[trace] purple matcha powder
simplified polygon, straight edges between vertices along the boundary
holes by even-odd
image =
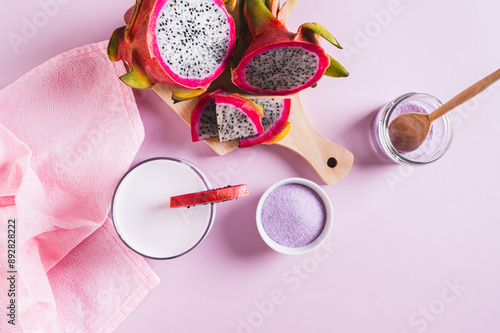
[[[437,148],[442,140],[444,140],[444,132],[442,128],[437,124],[433,124],[430,129],[429,134],[420,147],[415,150],[411,152],[400,152],[401,156],[412,160],[416,160],[420,157],[430,152],[434,152]],[[392,113],[389,120],[389,123],[396,117],[402,114],[407,113],[421,113],[426,114],[428,113],[425,108],[413,102],[406,102],[401,103]]]
[[[295,248],[307,245],[314,241],[320,234],[325,226],[326,216],[326,209],[322,199],[316,192],[307,186],[299,184],[286,184],[278,187],[271,192],[263,203],[261,215],[262,225],[267,235],[277,243],[284,246]]]

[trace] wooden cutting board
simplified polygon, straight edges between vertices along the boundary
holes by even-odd
[[[288,148],[301,156],[314,170],[325,184],[333,184],[339,181],[346,176],[351,168],[353,161],[353,157],[352,153],[340,146],[329,140],[316,130],[309,121],[301,105],[299,94],[286,97],[291,98],[291,111],[289,120],[291,124],[289,132],[287,136],[276,144]],[[176,89],[164,85],[158,84],[152,88],[189,126],[190,122],[191,113],[198,99],[198,98],[174,104],[171,95]],[[230,73],[229,68],[227,68],[218,79],[212,83],[213,90],[223,87],[227,93],[238,93],[245,94],[232,84],[230,77]],[[218,155],[223,155],[235,149],[238,149],[238,141],[220,142],[216,138],[205,141]],[[236,31],[239,31],[240,12],[238,7],[231,12],[236,25]],[[243,47],[240,42],[235,49],[235,57],[241,56],[244,51]]]
[[[336,183],[346,176],[351,168],[353,161],[353,154],[344,148],[336,144],[325,137],[318,131],[314,128],[308,119],[300,101],[299,93],[288,97],[291,98],[291,111],[289,120],[291,124],[289,132],[287,136],[276,144],[288,148],[301,156],[314,170],[324,183],[328,184],[332,184]],[[173,104],[171,97],[172,93],[175,89],[164,85],[158,84],[152,88],[189,126],[190,122],[191,113],[198,99],[190,100]],[[218,155],[223,155],[235,149],[238,149],[238,141],[220,142],[215,138],[205,141]],[[225,88],[230,87],[226,90],[231,90],[231,82],[226,80]]]

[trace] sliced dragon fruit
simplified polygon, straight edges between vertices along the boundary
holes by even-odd
[[[250,98],[251,101],[263,107],[263,111],[264,115],[261,120],[264,129],[263,133],[247,138],[240,139],[239,146],[241,148],[249,147],[264,143],[268,143],[280,133],[284,130],[287,124],[290,113],[291,100],[288,98]]]
[[[348,76],[348,72],[334,59],[326,53],[320,45],[320,36],[339,48],[341,48],[337,41],[324,27],[317,23],[306,23],[300,26],[297,33],[293,33],[287,30],[286,25],[288,15],[296,0],[289,0],[278,10],[278,0],[246,0],[244,4],[244,13],[252,39],[237,67],[232,72],[232,82],[241,89],[248,92],[266,95],[287,95],[295,93],[313,85],[324,75],[337,77]]]
[[[125,18],[127,26],[116,29],[111,37],[108,47],[108,56],[113,61],[123,60],[128,64],[130,71],[121,77],[122,81],[135,88],[147,88],[159,83],[181,88],[206,90],[210,83],[222,73],[227,64],[235,42],[235,29],[233,20],[226,10],[222,0],[137,0],[133,13],[127,12]]]
[[[242,185],[231,186],[199,192],[184,194],[176,196],[172,196],[170,199],[170,207],[172,208],[187,207],[195,205],[213,203],[231,200],[243,197],[250,195],[246,184],[240,184]]]
[[[223,142],[224,141],[234,140],[259,134],[263,132],[264,130],[260,121],[263,115],[263,108],[255,103],[236,94],[227,95],[219,94],[215,94],[215,100],[219,137],[219,141]]]
[[[204,140],[219,136],[215,101],[215,94],[224,94],[224,89],[219,89],[219,90],[209,93],[204,94],[198,101],[195,106],[191,115],[191,134],[193,142]]]

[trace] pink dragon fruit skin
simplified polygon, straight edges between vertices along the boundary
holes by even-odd
[[[291,100],[288,98],[262,98],[257,99],[249,98],[255,103],[263,107],[264,116],[261,120],[264,129],[263,133],[247,138],[240,139],[239,148],[245,148],[254,146],[260,144],[267,144],[272,141],[275,137],[283,131],[288,122],[291,106]]]
[[[317,23],[306,23],[300,26],[297,33],[289,32],[285,25],[288,15],[296,0],[288,0],[278,12],[277,9],[277,0],[270,1],[271,10],[266,7],[266,2],[262,0],[245,0],[244,14],[253,38],[237,66],[232,72],[232,80],[234,84],[244,91],[264,95],[290,95],[313,85],[324,75],[339,77],[348,76],[348,72],[333,58],[326,54],[320,43],[320,36],[325,38],[334,45],[341,48],[333,36],[322,26]],[[287,65],[270,72],[265,70],[273,67],[281,56],[285,65]],[[304,71],[309,70],[302,78],[298,77],[299,70]],[[295,71],[291,70],[296,63],[301,69]],[[288,71],[281,71],[288,66]],[[277,11],[277,17],[272,12]],[[304,64],[310,68],[304,68]]]
[[[127,84],[135,88],[148,88],[157,83],[187,89],[206,89],[214,79],[222,73],[234,48],[235,38],[235,28],[233,19],[227,12],[222,0],[199,0],[195,1],[165,0],[137,0],[134,10],[131,15],[129,10],[125,15],[125,20],[129,21],[126,26],[115,30],[108,45],[108,53],[110,60],[117,61],[122,60],[128,64],[130,71],[120,78]],[[218,62],[209,69],[201,73],[212,53],[204,58],[196,58],[198,45],[200,50],[208,50],[213,53]],[[209,19],[203,29],[197,30],[189,15],[195,14],[197,22],[203,23]],[[189,14],[176,14],[173,10],[169,11],[170,7],[175,8],[185,5],[184,12]],[[170,27],[179,22],[180,28],[176,33],[185,35],[181,37],[171,35],[176,32]],[[201,30],[205,32],[210,31],[211,36],[202,40]],[[213,15],[221,20],[212,20]],[[176,39],[174,43],[170,42],[171,37]],[[162,54],[162,50],[167,53],[168,57]],[[216,26],[214,22],[223,22]],[[211,10],[204,11],[205,6]],[[209,15],[208,19],[201,15]],[[192,71],[194,76],[187,72]],[[217,39],[222,34],[222,39]]]

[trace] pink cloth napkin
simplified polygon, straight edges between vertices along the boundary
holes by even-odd
[[[119,324],[159,281],[144,259],[127,248],[119,239],[108,217],[114,188],[122,175],[128,170],[138,149],[144,138],[144,131],[131,89],[117,79],[125,72],[122,64],[109,62],[106,53],[107,42],[101,42],[72,50],[56,57],[34,69],[0,92],[0,268],[1,332],[110,332]],[[14,266],[9,268],[7,259],[9,234],[7,225],[10,218],[16,218],[17,247]],[[7,322],[12,319],[6,310],[13,298],[16,305],[14,326]],[[4,276],[13,270],[15,297],[8,296],[12,286]]]

